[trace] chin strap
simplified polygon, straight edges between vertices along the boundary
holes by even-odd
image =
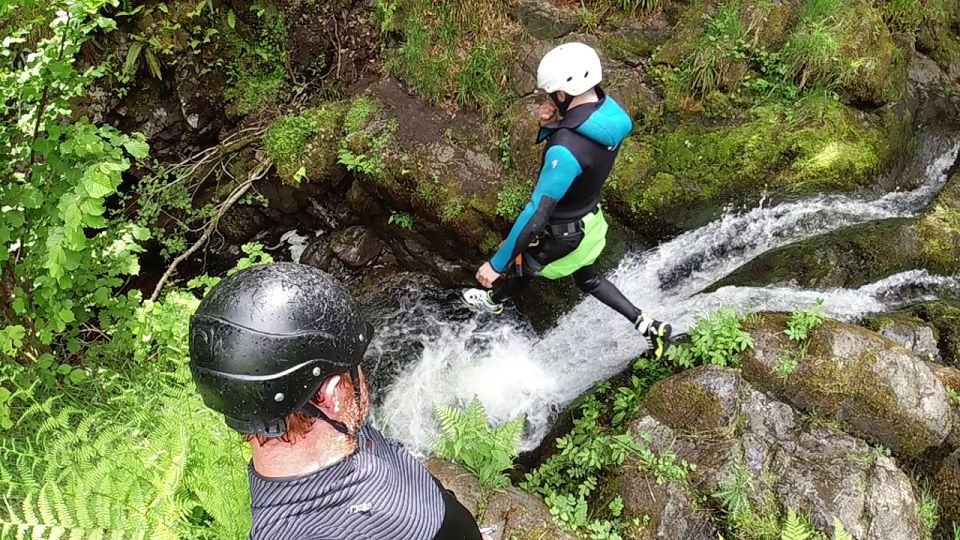
[[[354,435],[355,431],[351,429],[345,424],[339,421],[331,419],[319,408],[315,406],[312,402],[308,401],[302,408],[304,412],[310,415],[321,419],[326,422],[339,432],[345,435]],[[355,403],[358,411],[360,411],[362,402],[362,395],[360,381],[359,367],[355,366],[350,371],[351,378],[354,388]]]

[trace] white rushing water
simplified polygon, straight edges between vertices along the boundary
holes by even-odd
[[[625,319],[589,296],[563,317],[540,339],[527,326],[508,317],[496,320],[483,316],[455,317],[435,300],[413,297],[408,300],[379,332],[371,354],[375,357],[403,349],[420,356],[402,366],[380,366],[396,372],[373,416],[378,426],[416,451],[428,453],[437,430],[433,410],[435,404],[462,404],[477,396],[497,422],[525,414],[528,426],[521,444],[525,451],[536,447],[548,431],[554,414],[598,381],[618,373],[645,349],[646,343]],[[699,316],[728,305],[742,312],[806,308],[822,297],[827,315],[844,320],[891,309],[919,299],[960,291],[960,279],[931,275],[921,270],[901,273],[857,289],[803,290],[781,287],[725,287],[710,293],[699,292],[757,256],[783,245],[868,221],[917,215],[943,187],[949,167],[956,161],[960,144],[955,139],[932,135],[923,141],[912,169],[922,176],[917,188],[869,200],[837,195],[823,196],[726,215],[701,228],[682,235],[647,252],[627,254],[609,278],[647,314],[673,324],[675,333],[687,330]]]

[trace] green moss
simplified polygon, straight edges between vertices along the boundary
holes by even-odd
[[[696,383],[678,378],[673,378],[659,382],[651,388],[643,404],[654,417],[681,433],[694,434],[703,434],[720,430],[727,426],[728,421],[722,403],[712,394]]]
[[[279,175],[284,182],[292,183],[300,180],[298,172],[305,178],[316,180],[327,176],[336,165],[338,143],[340,139],[340,121],[343,116],[345,106],[341,103],[329,103],[317,108],[309,109],[294,115],[287,115],[274,120],[269,126],[264,138],[265,147],[277,169]]]
[[[385,156],[399,125],[396,121],[383,118],[377,114],[381,107],[376,101],[366,97],[358,97],[352,101],[344,117],[344,135],[337,152],[338,162],[356,174],[384,185],[395,184],[396,180],[390,170]]]
[[[742,197],[758,193],[767,185],[776,192],[787,194],[807,194],[827,190],[851,190],[867,184],[873,176],[896,157],[900,141],[890,140],[887,125],[865,126],[855,113],[829,97],[814,99],[809,96],[790,110],[777,105],[758,106],[739,125],[710,127],[687,123],[663,128],[625,143],[611,178],[610,194],[639,218],[665,218],[674,223],[681,208],[690,216],[690,207],[711,210]]]
[[[800,14],[800,18],[780,52],[789,68],[788,74],[803,88],[815,85],[837,86],[842,94],[851,100],[881,103],[893,97],[887,94],[888,81],[896,47],[880,13],[870,4],[863,0],[844,2],[840,0],[807,0]]]
[[[926,212],[918,224],[918,234],[922,241],[922,254],[928,268],[935,272],[947,274],[960,270],[960,174],[956,174],[950,181],[946,189],[939,195],[931,209]]]
[[[785,390],[788,394],[807,396],[803,401],[811,412],[833,417],[842,424],[856,425],[867,422],[876,433],[885,428],[890,432],[878,434],[879,439],[871,442],[889,445],[902,455],[915,458],[928,448],[931,437],[911,419],[903,416],[896,394],[889,387],[889,380],[871,368],[878,358],[878,348],[865,347],[859,357],[836,358],[832,356],[832,341],[838,333],[862,334],[854,339],[871,340],[879,339],[871,331],[827,320],[812,336],[806,360],[799,368],[797,376],[791,377],[789,389]],[[745,373],[749,378],[753,373]]]

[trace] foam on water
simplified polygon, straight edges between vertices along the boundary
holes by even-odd
[[[413,450],[428,454],[431,439],[437,432],[433,411],[434,404],[462,404],[477,395],[493,419],[500,421],[524,414],[529,422],[521,444],[524,450],[535,448],[546,434],[555,413],[598,381],[618,373],[647,346],[628,322],[593,298],[587,298],[559,320],[556,326],[540,339],[521,321],[476,316],[467,318],[448,317],[436,300],[414,297],[383,327],[372,350],[376,361],[386,350],[398,351],[399,343],[415,342],[417,358],[401,366],[381,365],[382,369],[395,371],[373,418],[390,435],[403,441]],[[892,309],[919,299],[960,292],[960,279],[931,275],[921,270],[901,273],[857,289],[802,290],[780,287],[725,287],[706,295],[698,292],[759,255],[792,242],[872,220],[916,215],[943,188],[949,167],[955,162],[960,144],[956,139],[930,135],[923,141],[916,160],[923,177],[916,190],[890,193],[873,200],[831,195],[728,214],[701,228],[684,234],[646,253],[629,253],[609,278],[645,311],[674,325],[676,331],[687,330],[698,316],[728,305],[743,312],[767,310],[787,311],[807,307],[822,297],[828,316],[848,320],[867,314]]]

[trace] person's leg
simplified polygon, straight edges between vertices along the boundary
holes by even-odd
[[[642,311],[634,305],[610,282],[597,271],[593,265],[588,265],[574,272],[572,276],[578,288],[582,291],[593,296],[628,319],[635,326],[642,315]]]
[[[642,311],[634,305],[610,282],[597,271],[593,265],[589,265],[574,272],[573,277],[575,282],[579,289],[593,296],[625,317],[647,338],[654,358],[661,358],[665,350],[672,332],[671,326],[643,315]]]
[[[492,291],[490,297],[492,301],[499,304],[511,299],[516,298],[529,284],[532,276],[528,274],[521,272],[512,265],[502,278],[495,283]]]

